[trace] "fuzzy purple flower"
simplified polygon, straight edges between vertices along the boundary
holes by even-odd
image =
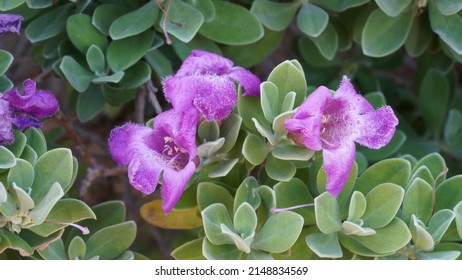
[[[24,130],[30,127],[36,127],[38,128],[42,126],[40,119],[54,115],[58,111],[59,107],[58,101],[50,91],[42,90],[36,90],[36,83],[32,80],[29,79],[24,82],[24,93],[22,94],[15,88],[10,90],[4,94],[0,96],[0,121],[1,125],[0,132],[0,145],[12,143],[13,139],[13,125],[20,130]]]
[[[385,106],[375,110],[369,102],[355,91],[348,78],[344,76],[338,89],[333,96],[328,88],[321,86],[312,93],[297,110],[293,117],[285,122],[285,126],[294,141],[301,140],[307,148],[316,151],[323,150],[324,169],[327,175],[327,191],[336,196],[340,193],[350,173],[356,154],[355,142],[373,149],[378,149],[388,144],[394,134],[398,121],[391,107]]]
[[[19,34],[20,29],[23,18],[21,15],[11,14],[0,14],[0,34],[2,34],[8,32]]]
[[[182,112],[171,110],[164,112],[155,117],[153,129],[140,125],[128,123],[112,130],[109,141],[109,146],[112,157],[119,165],[128,166],[128,175],[130,183],[133,187],[145,194],[150,194],[154,192],[160,179],[162,183],[161,193],[163,200],[163,208],[165,213],[169,213],[181,196],[189,180],[196,170],[196,159],[197,149],[195,138],[198,114],[193,108]]]
[[[192,107],[196,109],[206,120],[221,120],[227,117],[236,105],[237,101],[236,87],[234,81],[236,81],[241,84],[244,90],[244,94],[254,96],[259,96],[260,92],[259,87],[261,82],[260,79],[249,71],[241,67],[233,66],[233,62],[230,60],[215,54],[199,50],[193,50],[191,55],[185,60],[180,68],[174,76],[167,77],[163,82],[164,86],[164,90],[167,100],[172,104],[173,108],[180,111]]]

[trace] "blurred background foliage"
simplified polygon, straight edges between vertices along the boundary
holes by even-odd
[[[460,78],[462,74],[462,2],[455,0],[297,0],[293,1],[245,0],[224,1],[218,0],[1,0],[0,10],[7,13],[17,13],[24,16],[22,37],[5,34],[1,41],[3,49],[0,56],[8,58],[10,52],[16,59],[1,59],[0,75],[0,91],[4,92],[28,78],[36,80],[40,87],[52,90],[60,100],[62,113],[49,122],[45,130],[49,145],[73,147],[80,163],[77,183],[80,187],[70,191],[91,205],[113,199],[123,199],[126,203],[128,216],[138,222],[138,239],[134,249],[152,258],[169,258],[170,251],[198,235],[194,231],[166,231],[151,227],[142,222],[139,212],[140,206],[149,200],[128,188],[124,169],[115,167],[110,158],[106,142],[110,129],[127,121],[143,123],[169,107],[163,95],[161,82],[164,77],[173,74],[192,49],[202,49],[220,54],[233,60],[236,65],[247,67],[264,81],[275,66],[286,60],[297,59],[302,67],[310,90],[322,84],[335,90],[342,75],[348,75],[357,89],[376,107],[390,104],[399,117],[398,131],[389,146],[378,151],[359,149],[357,160],[360,170],[387,156],[410,154],[418,159],[433,152],[441,153],[449,169],[449,176],[462,173],[462,95]],[[154,241],[158,246],[146,252],[149,246]]]

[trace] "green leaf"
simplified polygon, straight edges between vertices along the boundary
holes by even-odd
[[[274,83],[267,81],[260,85],[261,96],[260,97],[262,110],[264,115],[266,119],[269,123],[273,123],[274,118],[279,114],[279,103],[278,105],[279,94],[278,89]]]
[[[276,204],[277,208],[285,208],[304,204],[313,203],[313,198],[309,192],[307,187],[301,180],[297,178],[293,178],[288,182],[280,182],[273,186],[276,198]],[[293,210],[296,214],[297,213],[303,217],[305,225],[312,225],[316,224],[314,209],[314,207],[305,207]]]
[[[337,31],[331,23],[328,23],[326,27],[319,36],[311,39],[314,43],[318,49],[322,56],[328,60],[333,60],[337,51],[339,47],[339,37]]]
[[[15,155],[9,150],[5,147],[4,146],[0,146],[0,169],[8,169],[16,165],[17,161]]]
[[[300,215],[293,212],[282,212],[271,216],[266,222],[263,227],[257,235],[252,245],[252,248],[273,253],[281,253],[289,249],[297,240],[303,228],[303,219]]]
[[[243,144],[242,153],[247,160],[252,164],[254,165],[258,165],[262,163],[266,158],[269,152],[269,150],[266,143],[264,142],[262,138],[254,134],[248,134]]]
[[[461,16],[457,14],[449,15],[443,15],[436,6],[436,1],[431,1],[429,4],[429,14],[431,27],[434,32],[438,34],[441,39],[452,49],[458,54],[462,54],[462,29],[458,28],[462,25],[462,20]]]
[[[362,34],[361,43],[363,47],[363,51],[365,55],[373,57],[382,57],[391,54],[400,48],[404,43],[408,35],[412,25],[412,21],[413,17],[412,13],[403,14],[396,17],[390,17],[381,10],[377,9],[371,13],[366,23]]]
[[[15,8],[23,4],[27,0],[5,0],[0,3],[0,11],[7,11]]]
[[[33,253],[33,249],[23,239],[16,234],[11,232],[6,229],[2,228],[0,228],[0,254],[4,252],[5,249],[13,249],[17,251],[23,256],[29,256]]]
[[[60,239],[59,239],[50,244],[43,250],[37,250],[37,252],[43,259],[48,260],[68,260],[68,258],[66,254],[64,246],[64,242]]]
[[[349,221],[353,221],[354,222],[360,219],[364,214],[366,210],[367,205],[366,198],[361,192],[356,191],[352,194],[351,201],[349,207],[349,212],[347,220]]]
[[[215,7],[216,15],[212,21],[204,23],[199,30],[200,34],[209,39],[217,42],[229,45],[244,45],[256,42],[263,37],[264,33],[263,27],[255,16],[242,6],[230,2],[220,1],[213,1]]]
[[[435,179],[441,174],[442,174],[436,183],[436,185],[435,182],[431,182],[432,186],[434,183],[437,187],[437,185],[446,179],[446,175],[441,173],[446,169],[446,164],[444,158],[438,153],[430,153],[419,160],[413,168],[413,172],[414,172],[419,168],[422,166],[426,166],[429,170],[430,171],[433,178],[434,179]]]
[[[431,218],[428,224],[428,231],[431,235],[435,243],[440,243],[439,242],[448,229],[452,222],[456,216],[456,215],[452,210],[446,209],[442,209],[435,213]]]
[[[31,196],[36,203],[41,201],[47,194],[54,183],[57,182],[62,188],[66,188],[71,183],[73,175],[73,157],[70,149],[64,148],[56,148],[58,149],[50,150],[39,158],[34,168],[35,174],[35,179],[32,188]]]
[[[77,236],[75,236],[71,241],[69,244],[68,251],[68,256],[70,260],[83,260],[85,256],[86,250],[86,246],[85,242],[81,237]]]
[[[455,206],[453,210],[455,214],[455,220],[457,231],[461,239],[462,237],[462,201]]]
[[[163,29],[165,28],[166,31],[176,37],[180,40],[186,43],[191,41],[201,27],[204,22],[204,17],[201,12],[200,12],[192,6],[184,2],[177,0],[173,0],[169,5],[168,11],[168,15],[167,20],[164,12],[163,14],[160,23]]]
[[[212,41],[205,38],[199,34],[196,35],[192,40],[187,43],[185,43],[175,37],[171,38],[172,42],[172,46],[175,52],[181,60],[185,60],[191,53],[191,51],[195,49],[199,49],[222,55],[222,51],[221,50],[216,43]],[[227,54],[226,57],[230,57]],[[209,1],[211,0],[206,0]]]
[[[237,65],[247,68],[257,65],[261,63],[272,53],[280,46],[283,38],[284,32],[278,32],[266,29],[265,29],[263,37],[259,40],[251,44],[236,46],[229,45],[223,47],[224,56],[232,60]]]
[[[261,123],[265,123],[266,121],[261,108],[260,104],[260,100],[258,97],[250,96],[244,96],[242,92],[242,87],[238,87],[238,101],[237,105],[238,113],[242,118],[243,124],[253,132],[257,133],[254,123],[251,119],[257,119]]]
[[[444,140],[451,151],[455,151],[459,150],[462,146],[462,114],[457,109],[453,109],[449,111],[449,113],[446,122],[444,132]]]
[[[83,14],[77,14],[69,17],[67,21],[66,28],[68,37],[75,47],[79,50],[84,54],[86,54],[89,47],[96,44],[100,49],[105,50],[108,44],[106,36],[101,33],[92,25],[90,16]]]
[[[358,236],[352,235],[351,238],[366,248],[378,254],[389,254],[394,252],[400,249],[406,245],[411,239],[411,235],[407,226],[404,222],[397,218],[394,218],[388,225],[382,228],[375,229],[376,234],[367,236]]]
[[[214,19],[215,15],[215,8],[212,1],[210,0],[186,0],[186,2],[193,6],[196,9],[201,12],[204,17],[204,22],[209,22]]]
[[[248,203],[244,201],[237,209],[234,215],[234,226],[236,231],[240,236],[241,238],[245,239],[249,237],[254,236],[257,225],[257,216],[253,207]]]
[[[461,10],[462,8],[462,2],[461,2],[457,0],[434,0],[435,4],[442,14],[446,16],[455,14]]]
[[[0,76],[0,92],[5,92],[13,88],[14,86],[13,82],[5,76]]]
[[[202,254],[203,238],[199,238],[185,243],[175,249],[171,252],[171,255],[174,259],[179,260],[205,260],[204,256]]]
[[[223,138],[219,138],[218,140],[206,142],[202,144],[197,147],[197,154],[202,158],[208,158],[214,156],[221,147],[222,147],[224,143],[224,139]]]
[[[31,231],[41,236],[45,237],[59,230],[68,226],[69,224],[78,222],[87,219],[96,219],[96,217],[92,210],[82,201],[75,199],[68,198],[57,201],[47,216],[44,223],[40,225],[30,228]]]
[[[457,260],[461,253],[460,251],[441,251],[439,252],[427,252],[429,253],[423,252],[417,252],[416,255],[418,260]]]
[[[150,47],[153,41],[154,36],[154,32],[151,30],[146,30],[145,32],[119,40],[115,40],[110,43],[107,49],[106,57],[109,67],[115,72],[127,69],[128,68],[133,65],[141,59],[146,53]],[[128,48],[131,51],[127,51]]]
[[[92,82],[96,84],[107,83],[119,83],[123,77],[125,73],[124,71],[119,71],[107,76],[101,76],[93,79]]]
[[[25,34],[31,43],[35,43],[40,42],[53,37],[65,31],[66,27],[66,22],[74,8],[74,3],[67,3],[42,15],[30,22],[27,26],[25,30]]]
[[[100,86],[95,85],[90,85],[86,91],[82,92],[78,95],[77,102],[76,111],[77,109],[77,115],[78,119],[82,122],[86,122],[92,119],[101,112],[104,107],[106,100],[103,95],[102,91]]]
[[[405,45],[406,50],[408,54],[412,57],[418,57],[422,55],[429,46],[433,38],[433,32],[431,29],[430,24],[428,18],[419,16],[414,18],[410,32],[406,40]]]
[[[320,257],[323,258],[341,258],[343,255],[343,253],[339,243],[338,238],[336,233],[325,234],[321,233],[316,233],[306,236],[305,240],[308,247]]]
[[[302,103],[306,96],[307,88],[305,77],[305,75],[298,61],[294,60],[290,61],[286,60],[274,68],[268,77],[268,81],[272,82],[277,86],[279,93],[279,112],[280,112],[286,96],[289,92],[296,92],[295,105],[293,106],[298,107]]]
[[[4,75],[6,71],[7,71],[13,61],[14,58],[13,55],[8,52],[4,50],[0,50],[0,76]]]
[[[93,13],[92,24],[102,33],[109,36],[109,31],[111,26],[114,21],[122,16],[127,13],[127,7],[119,5],[111,4],[101,4],[96,7]]]
[[[297,25],[300,30],[307,35],[313,37],[317,37],[324,31],[328,24],[329,20],[329,16],[327,12],[323,9],[319,7],[308,2],[303,4],[297,16]]]
[[[226,118],[226,119],[221,122],[220,129],[220,133],[219,137],[224,138],[225,142],[222,147],[219,151],[222,152],[229,152],[234,146],[235,145],[238,138],[242,122],[242,117],[237,114],[233,113]]]
[[[69,56],[65,56],[62,60],[59,67],[62,72],[73,88],[79,92],[83,92],[87,90],[90,85],[92,79],[93,79],[94,75],[84,67],[77,62],[73,57]]]
[[[457,175],[447,180],[440,184],[436,191],[436,210],[445,209],[453,209],[462,199],[462,188],[460,187],[462,184],[462,175]]]
[[[397,158],[389,159],[383,160],[373,165],[364,171],[364,172],[358,179],[355,189],[361,192],[365,195],[373,188],[378,185],[384,183],[393,183],[400,186],[404,188],[408,183],[410,177],[411,171],[411,166],[408,160]]]
[[[250,204],[255,210],[260,206],[261,202],[261,198],[258,193],[259,188],[259,184],[257,180],[253,177],[247,177],[241,184],[238,188],[235,195],[233,209],[233,213],[235,213],[241,204],[246,202]]]
[[[229,213],[233,211],[233,207],[234,199],[230,192],[223,187],[213,183],[207,182],[202,182],[198,184],[197,193],[197,203],[200,211],[202,211],[209,206],[215,203],[219,203],[225,205]]]
[[[406,9],[412,1],[413,0],[375,0],[380,9],[384,12],[389,16],[392,17],[396,17]]]
[[[53,5],[53,0],[27,0],[27,4],[29,8],[37,9],[41,9],[49,7]]]
[[[414,215],[420,219],[425,225],[429,220],[432,214],[432,208],[433,204],[432,197],[432,188],[430,184],[420,178],[416,178],[407,189],[403,203],[402,211],[402,215],[403,219],[406,223],[409,223],[411,216]]]
[[[313,157],[314,155],[314,151],[312,151],[304,147],[302,147],[285,143],[278,143],[274,148],[272,152],[272,155],[276,158],[283,160],[288,160],[307,161]]]
[[[91,45],[88,49],[87,53],[86,54],[86,59],[87,63],[89,66],[90,70],[91,70],[98,75],[99,75],[103,74],[105,67],[105,57],[103,51],[96,45]]]
[[[129,221],[123,223],[112,226],[107,227],[100,230],[94,233],[88,240],[86,244],[87,248],[86,252],[85,259],[88,259],[99,256],[99,259],[108,260],[113,258],[121,254],[126,251],[135,239],[136,235],[136,225],[134,221]]]
[[[265,170],[270,178],[277,181],[286,182],[292,179],[297,171],[296,167],[292,162],[279,159],[271,155],[269,155],[265,164]]]
[[[299,3],[293,3],[275,2],[264,0],[257,0],[252,2],[252,6],[250,10],[253,15],[255,15],[264,26],[271,30],[278,31],[282,31],[286,29],[289,25],[298,9],[300,5]]]
[[[13,130],[14,136],[14,142],[6,147],[17,157],[20,157],[22,154],[25,148],[27,140],[25,135],[21,132],[18,130]]]
[[[51,187],[46,194],[36,205],[33,210],[29,211],[29,217],[35,225],[39,225],[43,223],[52,209],[58,201],[64,194],[64,193],[60,184],[56,182]]]
[[[341,219],[337,201],[329,192],[325,192],[318,196],[314,199],[316,223],[320,231],[325,234],[329,234],[334,233],[342,229]]]
[[[220,203],[216,203],[211,205],[204,209],[201,213],[204,226],[204,230],[208,240],[215,245],[234,244],[233,240],[227,235],[222,231],[222,225],[224,225],[231,230],[233,227],[231,219],[225,205]]]
[[[211,121],[203,120],[199,125],[197,133],[198,133],[198,137],[204,142],[214,141],[218,139],[220,133],[220,129],[216,121]]]
[[[101,84],[102,91],[103,95],[107,102],[113,105],[122,105],[130,101],[135,98],[135,97],[137,90],[136,88],[131,89],[116,87],[118,86],[110,86],[110,85],[106,83],[107,84]]]
[[[109,29],[109,35],[113,40],[117,40],[136,35],[144,31],[153,26],[157,19],[159,10],[158,6],[155,1],[148,1],[147,3],[136,10],[119,17],[112,22]],[[174,9],[169,10],[169,16],[173,10]]]
[[[242,257],[243,252],[237,248],[234,244],[232,245],[216,245],[212,243],[206,238],[204,238],[202,248],[202,253],[206,259],[211,260],[238,260]]]
[[[376,234],[376,231],[373,229],[369,228],[365,228],[353,222],[348,221],[344,221],[342,224],[342,232],[347,235],[366,236],[368,236]]]
[[[311,2],[319,5],[326,8],[327,9],[337,12],[342,12],[348,9],[355,7],[360,6],[370,1],[371,0],[347,0],[349,1],[341,0],[327,0],[329,1],[323,0],[313,0],[309,2]]]
[[[17,159],[17,161],[16,165],[11,168],[10,169],[8,173],[8,183],[11,187],[12,186],[14,182],[16,185],[24,190],[30,189],[34,180],[35,175],[33,166],[28,162],[22,159]]]
[[[379,185],[374,188],[367,194],[366,199],[366,210],[362,218],[364,226],[372,228],[381,228],[385,226],[393,220],[397,213],[400,207],[404,197],[405,192],[403,188],[395,184],[389,183],[384,183]]]
[[[423,78],[419,93],[419,107],[428,129],[432,134],[434,139],[439,139],[443,127],[443,123],[446,118],[447,110],[450,94],[449,82],[444,74],[437,70],[430,69]]]
[[[211,178],[217,178],[226,176],[234,167],[239,160],[237,157],[236,159],[219,161],[219,162],[214,164],[210,171],[208,175]]]
[[[280,114],[280,115],[276,116],[273,122],[273,127],[272,125],[273,130],[276,135],[282,135],[287,134],[287,131],[285,127],[285,121],[288,119],[292,118],[295,112],[294,110],[290,110]],[[286,96],[283,106],[282,110],[287,109],[289,108],[287,107],[293,107],[295,100],[295,92],[289,92]],[[289,103],[291,104],[286,104]]]
[[[32,147],[39,157],[43,155],[47,150],[47,145],[46,140],[42,132],[36,128],[32,127],[33,128],[29,128],[26,132],[27,138],[27,144]]]
[[[137,88],[139,87],[148,81],[151,77],[151,72],[152,72],[150,67],[146,62],[140,61],[135,64],[124,71],[125,73],[123,77],[119,82],[120,86],[127,88]]]
[[[162,78],[173,74],[173,70],[171,62],[169,60],[161,51],[157,50],[153,50],[148,52],[147,52],[144,57],[149,64],[156,73],[159,78]]]
[[[412,214],[409,226],[410,231],[412,235],[412,240],[415,246],[420,250],[426,251],[430,251],[433,250],[435,243],[430,233],[426,230],[424,226],[420,224],[416,216]]]

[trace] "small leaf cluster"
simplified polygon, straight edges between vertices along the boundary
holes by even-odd
[[[52,260],[124,260],[145,259],[147,258],[128,249],[134,241],[136,236],[136,225],[134,221],[125,221],[126,213],[125,204],[121,201],[106,201],[91,208],[95,216],[95,220],[86,220],[79,224],[88,228],[90,232],[88,235],[84,235],[78,230],[74,228],[67,229],[62,238],[51,244],[43,250],[38,250],[33,256],[34,259]]]
[[[15,142],[8,146],[0,146],[0,252],[9,249],[16,250],[23,256],[31,256],[35,250],[44,248],[52,242],[60,238],[68,225],[86,219],[95,219],[94,214],[86,204],[79,200],[65,197],[76,179],[78,166],[77,161],[68,148],[59,148],[48,150],[44,135],[39,129],[31,128],[24,133],[15,130]]]

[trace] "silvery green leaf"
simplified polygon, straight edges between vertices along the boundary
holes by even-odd
[[[245,202],[239,206],[234,215],[234,226],[237,233],[239,233],[242,238],[247,238],[250,236],[254,236],[257,225],[257,216],[253,207],[249,203]]]
[[[18,199],[19,208],[19,212],[23,213],[28,210],[33,209],[35,206],[35,204],[31,197],[21,188],[17,187],[14,183],[13,185]]]
[[[462,239],[462,202],[461,200],[454,208],[454,213],[456,214],[455,219],[457,230],[458,233],[461,239]]]
[[[17,159],[17,164],[9,170],[8,177],[8,184],[11,185],[14,183],[19,187],[25,190],[30,188],[32,185],[34,180],[35,174],[33,166],[27,161],[22,159]]]
[[[272,126],[275,133],[279,135],[283,135],[287,133],[287,131],[285,128],[285,121],[290,118],[295,114],[295,110],[290,110],[292,111],[287,111],[282,113],[276,117],[275,118]]]
[[[279,94],[277,86],[273,83],[269,81],[265,81],[260,86],[261,96],[260,100],[263,113],[266,119],[270,123],[272,123],[274,119],[278,114],[279,106],[278,102]]]
[[[32,220],[35,225],[42,224],[51,210],[59,199],[64,195],[61,185],[58,183],[54,183],[51,187],[48,192],[45,196],[38,204],[29,214],[29,216]]]
[[[0,169],[7,169],[12,167],[16,165],[16,158],[14,154],[4,146],[0,146]]]
[[[253,240],[253,236],[248,236],[252,238],[246,238],[245,240],[233,231],[223,224],[221,224],[221,227],[222,233],[232,239],[237,248],[246,253],[250,253],[251,249],[250,250],[250,245]]]
[[[225,140],[224,138],[220,138],[214,141],[204,143],[198,146],[197,151],[197,153],[200,157],[207,158],[211,156],[217,152],[224,144]]]
[[[267,138],[270,144],[274,146],[276,144],[276,140],[274,134],[273,136],[272,132],[267,129],[262,125],[259,123],[257,119],[253,118],[252,119],[252,120],[254,123],[257,130],[263,137]]]
[[[327,234],[334,233],[342,229],[341,219],[337,202],[336,198],[329,193],[325,192],[318,196],[314,199],[315,207],[316,222],[318,227],[322,233]]]
[[[452,210],[446,209],[442,209],[435,213],[430,220],[428,224],[428,230],[432,237],[435,242],[435,243],[439,243],[444,234],[447,230],[454,219],[456,215]]]
[[[217,178],[226,176],[240,159],[236,158],[234,159],[221,161],[215,164],[210,172],[209,172],[208,176],[211,178]]]
[[[347,235],[351,235],[364,236],[372,235],[376,233],[376,231],[370,228],[365,228],[361,227],[361,226],[349,221],[344,221],[342,225],[342,232]]]
[[[277,143],[272,151],[272,155],[276,158],[284,160],[289,160],[306,161],[310,159],[311,159],[314,154],[314,151],[307,149],[307,148],[295,145],[291,145],[286,143]]]
[[[4,203],[6,202],[8,197],[7,192],[5,188],[5,187],[1,181],[0,182],[0,203]]]
[[[410,231],[412,236],[412,240],[417,249],[424,251],[429,251],[433,250],[435,244],[433,239],[431,235],[418,221],[417,217],[415,215],[411,215],[411,220],[409,226]]]
[[[361,218],[363,215],[366,209],[366,199],[364,195],[360,192],[356,191],[355,190],[351,198],[349,209],[349,214],[347,220],[349,221],[353,221]]]
[[[310,249],[317,254],[320,258],[341,258],[343,255],[342,249],[341,249],[338,238],[336,233],[325,234],[321,233],[317,233],[306,236],[306,242]]]
[[[228,228],[232,228],[232,222],[226,207],[224,204],[216,203],[211,205],[204,209],[201,213],[204,226],[205,233],[208,239],[211,243],[215,245],[234,244],[234,241],[227,235],[223,233],[222,226],[223,225],[227,226]]]

